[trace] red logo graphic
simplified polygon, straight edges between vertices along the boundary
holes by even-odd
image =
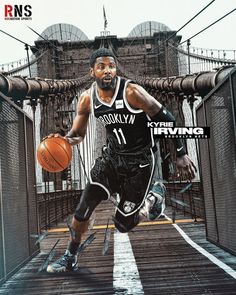
[[[5,8],[4,11],[5,20],[28,20],[33,18],[31,18],[32,14],[32,6],[30,5],[12,5],[8,4],[3,8]]]

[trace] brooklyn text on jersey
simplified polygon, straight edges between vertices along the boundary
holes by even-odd
[[[135,119],[135,115],[129,114],[121,114],[116,113],[112,114],[107,114],[98,117],[99,121],[105,126],[111,124],[116,124],[114,123],[123,124],[134,124]]]

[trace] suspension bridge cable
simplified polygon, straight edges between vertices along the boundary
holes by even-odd
[[[161,42],[162,43],[152,49],[150,52],[151,52],[161,45],[166,43],[167,42],[172,38],[181,30],[197,17],[199,15],[214,2],[216,1],[214,0],[213,0],[208,4],[195,15],[188,21],[175,32],[169,37]]]
[[[199,32],[187,39],[179,44],[180,45],[184,43],[188,40],[189,40],[195,37],[212,26],[227,16],[235,11],[236,9],[233,9],[233,10],[229,12],[211,24],[205,28],[203,29]],[[166,52],[164,51],[166,50],[163,50],[157,54],[154,55],[157,56],[158,56]],[[181,27],[179,30],[166,40],[162,41],[162,43],[166,42],[169,39],[181,29]],[[160,45],[156,47],[154,47],[150,52],[149,50],[148,55],[155,49],[160,46]],[[170,46],[174,49],[178,50],[178,48],[173,46]],[[209,6],[212,2],[207,5]],[[203,8],[202,12],[204,10]],[[200,11],[198,14],[199,15]],[[182,27],[183,28],[185,25]]]
[[[33,50],[41,51],[39,49],[35,47],[28,44],[28,43],[23,41],[16,37],[0,29],[0,33],[1,32],[12,38],[21,43],[30,47],[31,49],[33,47],[35,49]]]
[[[13,39],[25,45],[25,49],[27,53],[27,60],[28,64],[27,66],[29,71],[29,75],[31,78],[31,71],[30,64],[31,64],[29,56],[29,51],[28,53],[29,47],[32,51],[32,48],[37,49],[35,50],[40,51],[35,47],[34,47],[23,41],[18,38],[17,38],[6,32],[2,30],[0,30],[0,32],[1,32]]]
[[[31,47],[28,43],[23,41],[19,39],[4,31],[0,29],[1,32],[16,40],[21,43],[25,45],[29,45],[27,46]]]
[[[27,27],[41,38],[51,45],[57,50],[58,50],[58,46],[57,48],[53,43],[46,39],[41,35],[33,29],[31,27],[27,26]]]
[[[211,61],[217,62],[215,61],[225,63],[227,59],[223,58],[218,57],[217,59],[212,56],[210,57],[206,55],[207,56],[203,55],[200,55],[195,53],[191,53],[187,54],[189,53],[183,50],[185,49],[178,48],[172,45],[168,45],[174,50],[175,50],[181,54],[188,55],[193,58],[196,58],[200,60],[202,59],[203,60],[207,60],[213,62]],[[229,58],[229,62],[232,63],[236,63],[235,60],[231,59],[231,61]],[[231,49],[230,53],[232,51]]]
[[[188,21],[175,32],[170,36],[166,39],[161,42],[162,43],[158,45],[148,52],[148,54],[152,53],[153,51],[154,50],[160,46],[162,44],[165,44],[167,42],[174,36],[182,29],[186,26],[198,16],[214,2],[216,1],[214,0],[213,0],[209,3],[203,8],[195,15]],[[162,54],[166,51],[162,50],[164,51],[162,51],[155,55],[157,56]],[[131,43],[132,44],[133,40]]]
[[[236,10],[236,8],[232,10],[223,16],[212,23],[200,31],[189,38],[188,38],[184,41],[179,44],[180,45],[188,41],[189,40],[190,40],[206,30],[221,20],[232,13]]]
[[[162,42],[166,42],[168,41],[173,37],[182,29],[187,25],[199,15],[214,2],[216,1],[214,0],[212,1],[206,6],[201,10],[187,22],[182,26],[174,33],[168,38],[164,41]]]

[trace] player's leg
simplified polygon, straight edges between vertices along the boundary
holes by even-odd
[[[143,206],[140,210],[140,217],[142,220],[142,216],[145,217],[150,220],[154,220],[159,218],[164,212],[165,208],[165,197],[166,189],[163,183],[158,181],[151,186],[151,188],[148,193]]]
[[[88,229],[89,223],[89,219],[97,205],[103,200],[106,200],[109,196],[109,188],[105,188],[105,183],[102,184],[98,182],[100,176],[101,179],[105,179],[103,169],[103,165],[100,164],[100,160],[98,160],[95,165],[91,171],[91,176],[92,182],[87,184],[85,189],[82,194],[81,199],[76,209],[72,220],[71,227],[71,234],[69,243],[68,247],[63,256],[53,263],[48,266],[47,269],[48,272],[61,272],[65,271],[72,270],[77,262],[77,251],[80,244],[81,240]],[[94,175],[94,170],[96,172]],[[92,181],[96,180],[96,182]]]
[[[121,193],[121,199],[116,213],[115,220],[115,224],[118,229],[122,232],[129,231],[139,223],[145,217],[151,220],[157,219],[163,214],[165,207],[165,194],[166,190],[164,185],[160,182],[155,182],[154,184],[153,177],[157,174],[155,170],[157,166],[156,163],[156,159],[157,155],[151,152],[150,154],[145,154],[141,157],[137,157],[136,162],[134,166],[138,167],[135,174],[130,177],[125,178],[123,185],[123,189]],[[136,212],[138,207],[138,215]],[[132,162],[134,161],[130,159]]]
[[[151,187],[147,195],[141,208],[137,211],[131,215],[125,216],[122,212],[124,206],[130,206],[130,202],[120,202],[114,219],[114,223],[117,229],[121,232],[127,232],[131,230],[142,220],[146,217],[146,218],[150,220],[154,220],[160,217],[163,213],[165,209],[165,195],[166,189],[162,182],[155,182]]]
[[[145,198],[149,190],[149,187],[151,182],[155,164],[154,157],[153,153],[149,153],[136,156],[132,156],[125,158],[128,169],[126,177],[123,178],[123,182],[121,184],[120,199],[119,204],[117,208],[114,220],[115,225],[117,229],[121,232],[127,232],[134,228],[140,221],[139,212],[144,203]]]
[[[59,272],[68,271],[73,269],[77,262],[77,254],[78,248],[83,237],[86,232],[87,232],[89,224],[89,219],[92,213],[96,207],[102,200],[107,199],[107,195],[104,189],[98,185],[96,185],[89,183],[86,187],[82,194],[80,202],[77,207],[71,223],[71,234],[69,243],[64,255],[54,262],[47,267],[47,272]]]

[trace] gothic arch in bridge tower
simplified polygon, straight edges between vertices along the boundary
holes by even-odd
[[[84,32],[77,27],[70,24],[62,23],[57,23],[59,24],[54,24],[46,28],[41,34],[42,37],[48,40],[52,40],[65,41],[63,42],[70,41],[83,41],[88,40],[88,38]],[[38,40],[42,40],[41,36],[40,38],[39,36]]]
[[[171,31],[169,27],[162,23],[155,21],[146,21],[144,22],[143,22],[134,27],[129,34],[128,37],[140,37],[151,36],[155,33],[158,32]]]

